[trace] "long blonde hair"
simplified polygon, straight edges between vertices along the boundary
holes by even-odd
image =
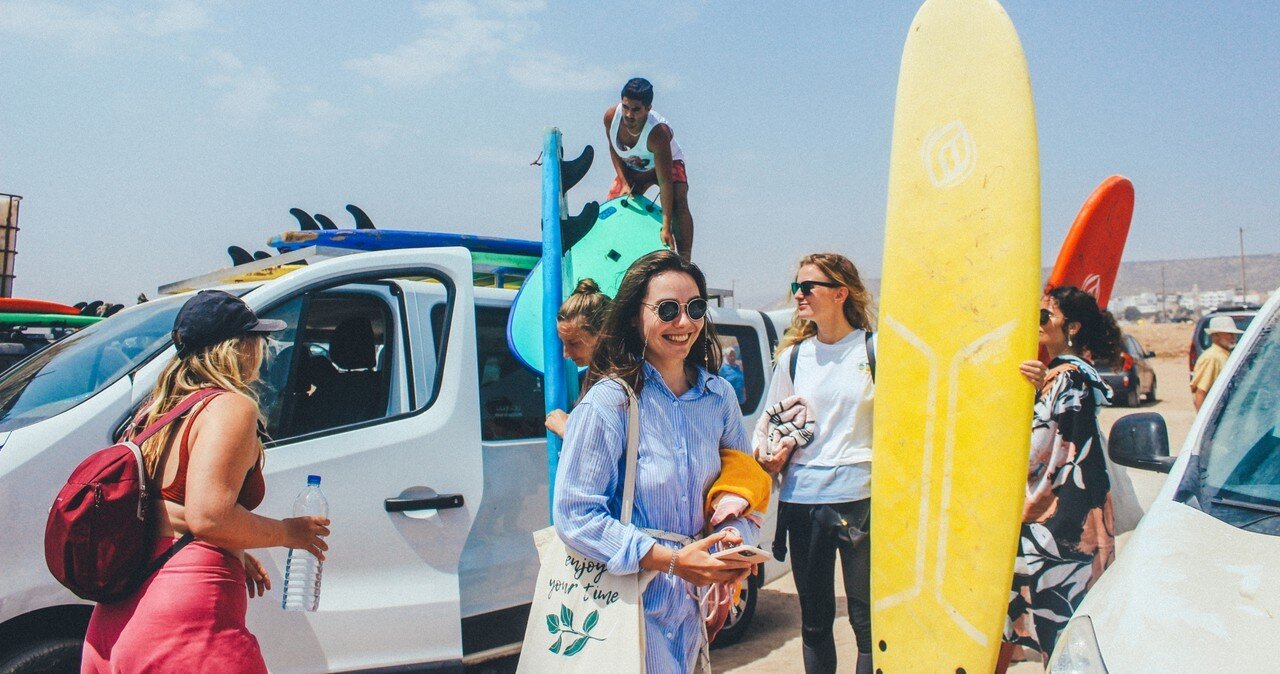
[[[797,270],[808,265],[815,266],[833,282],[838,283],[849,291],[841,309],[845,318],[853,328],[871,331],[874,327],[874,309],[872,296],[862,283],[859,272],[853,263],[846,257],[837,253],[817,253],[803,256],[797,266]],[[815,322],[794,315],[790,326],[784,333],[774,353],[775,360],[789,347],[815,335],[818,331]]]
[[[258,399],[251,385],[264,353],[264,339],[261,335],[249,334],[235,337],[182,357],[175,356],[164,368],[152,391],[149,404],[137,428],[146,428],[180,403],[189,395],[204,388],[214,387],[245,396],[257,403]],[[157,478],[156,472],[161,458],[181,425],[180,420],[162,429],[143,444],[141,448],[148,475]],[[256,357],[247,363],[242,355],[248,347],[256,350]],[[257,441],[260,457],[263,450],[261,441]]]

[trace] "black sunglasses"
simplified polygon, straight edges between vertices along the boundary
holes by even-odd
[[[1040,325],[1043,326],[1047,324],[1050,320],[1052,316],[1052,312],[1048,309],[1040,308]]]
[[[829,288],[839,288],[843,286],[838,283],[808,280],[801,282],[795,282],[791,283],[791,292],[793,295],[798,291],[807,296],[811,295],[815,286],[819,286]]]
[[[678,318],[682,308],[691,320],[696,321],[703,319],[707,313],[708,307],[707,300],[700,298],[695,298],[683,304],[671,299],[664,300],[656,304],[644,303],[644,306],[652,308],[659,319],[665,323],[673,322]]]

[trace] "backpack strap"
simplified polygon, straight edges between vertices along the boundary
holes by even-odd
[[[140,446],[167,425],[187,413],[190,409],[204,400],[220,393],[224,393],[225,389],[215,388],[204,388],[190,395],[150,426],[135,436],[132,440],[134,444]]]
[[[795,378],[797,370],[798,360],[798,349],[803,340],[800,342],[796,342],[790,347],[791,349],[789,356],[789,373],[793,388],[794,389]]]
[[[864,329],[864,338],[872,382],[875,380],[876,365],[875,344],[874,337],[875,333]]]
[[[875,382],[876,362],[874,332],[864,330],[864,337],[872,381]],[[789,357],[789,373],[794,387],[798,358],[798,347],[801,342],[792,345]]]

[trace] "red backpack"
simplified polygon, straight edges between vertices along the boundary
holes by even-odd
[[[161,429],[182,416],[198,403],[225,391],[215,388],[206,388],[190,395],[155,423],[133,438],[91,454],[74,470],[52,505],[45,530],[45,555],[48,568],[57,580],[82,599],[104,603],[117,601],[130,595],[174,554],[194,538],[187,533],[163,555],[148,565],[155,542],[154,508],[150,507],[151,491],[140,446]]]

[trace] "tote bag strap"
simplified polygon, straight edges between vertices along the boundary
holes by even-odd
[[[638,462],[639,424],[639,403],[633,389],[623,379],[617,379],[624,389],[627,395],[628,416],[626,430],[626,452],[620,520],[624,525],[630,525],[634,506],[635,484]]]

